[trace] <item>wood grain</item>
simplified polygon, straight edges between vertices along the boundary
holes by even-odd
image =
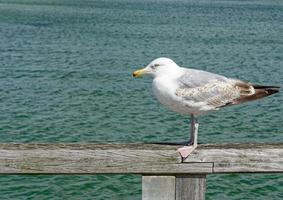
[[[188,157],[184,162],[188,163],[195,162],[213,162],[213,173],[228,173],[233,172],[237,173],[246,172],[256,172],[260,173],[269,172],[267,173],[276,172],[283,172],[283,144],[225,144],[221,145],[204,145]]]
[[[234,172],[283,172],[283,144],[234,144],[212,145],[201,145],[182,163],[179,155],[175,150],[179,147],[175,145],[139,144],[0,144],[0,174],[79,174],[124,173],[165,175],[190,174],[202,174]]]
[[[175,200],[175,176],[142,176],[142,200]]]
[[[176,200],[203,200],[205,199],[206,183],[206,176],[202,174],[203,175],[182,175],[176,176],[176,181],[175,179],[176,184],[175,189],[176,187]]]

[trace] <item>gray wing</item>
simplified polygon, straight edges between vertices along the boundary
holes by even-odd
[[[229,79],[223,76],[203,71],[190,69],[186,69],[184,75],[178,78],[178,83],[179,87],[176,90],[175,94],[178,96],[191,103],[203,103],[216,109],[227,105],[234,104],[238,98],[239,98],[243,95],[250,95],[254,94],[254,89],[249,83],[234,79]]]
[[[179,84],[190,88],[199,87],[204,85],[210,82],[211,81],[217,80],[223,82],[227,82],[228,80],[226,77],[216,74],[200,70],[184,68],[184,74],[180,77],[178,79]]]

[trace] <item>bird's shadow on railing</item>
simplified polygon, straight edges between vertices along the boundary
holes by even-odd
[[[188,141],[182,141],[180,142],[147,142],[144,144],[151,144],[166,145],[170,145],[174,146],[179,145],[184,145],[182,146],[187,145],[189,145]],[[201,144],[203,143],[199,143],[197,144]]]

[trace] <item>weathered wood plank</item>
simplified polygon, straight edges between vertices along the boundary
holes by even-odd
[[[175,200],[175,176],[142,176],[142,200]]]
[[[203,175],[184,175],[176,176],[176,200],[205,200],[206,182],[206,176],[202,174]]]
[[[279,172],[283,172],[283,144],[225,144],[221,145],[203,145],[183,162],[191,163],[192,162],[211,162],[214,164],[213,169],[213,173],[219,173],[242,172]]]
[[[110,173],[161,174],[171,175],[182,174],[203,174],[233,172],[283,172],[283,144],[234,144],[212,145],[201,145],[182,163],[179,155],[176,151],[178,146],[170,145],[138,144],[0,144],[0,174],[87,174]]]
[[[172,174],[188,172],[189,173],[212,173],[212,163],[197,163],[183,164],[179,161],[181,160],[174,146],[162,145],[132,144],[127,145],[121,144],[108,144],[104,145],[96,144],[0,144],[0,174],[23,174],[27,173],[36,174],[87,174],[110,173],[125,173],[148,174]]]

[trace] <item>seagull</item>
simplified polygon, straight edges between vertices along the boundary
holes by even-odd
[[[245,81],[232,78],[228,78],[224,76],[200,70],[180,67],[172,60],[168,58],[162,57],[154,60],[145,67],[134,72],[132,77],[138,77],[142,75],[151,75],[153,79],[152,85],[154,94],[161,104],[165,105],[170,109],[183,115],[187,115],[191,116],[191,121],[190,140],[182,147],[178,148],[178,151],[183,159],[187,158],[197,147],[197,137],[199,124],[197,118],[199,116],[210,111],[215,111],[225,107],[255,100],[271,95],[278,92],[280,87],[272,86],[256,85]]]

